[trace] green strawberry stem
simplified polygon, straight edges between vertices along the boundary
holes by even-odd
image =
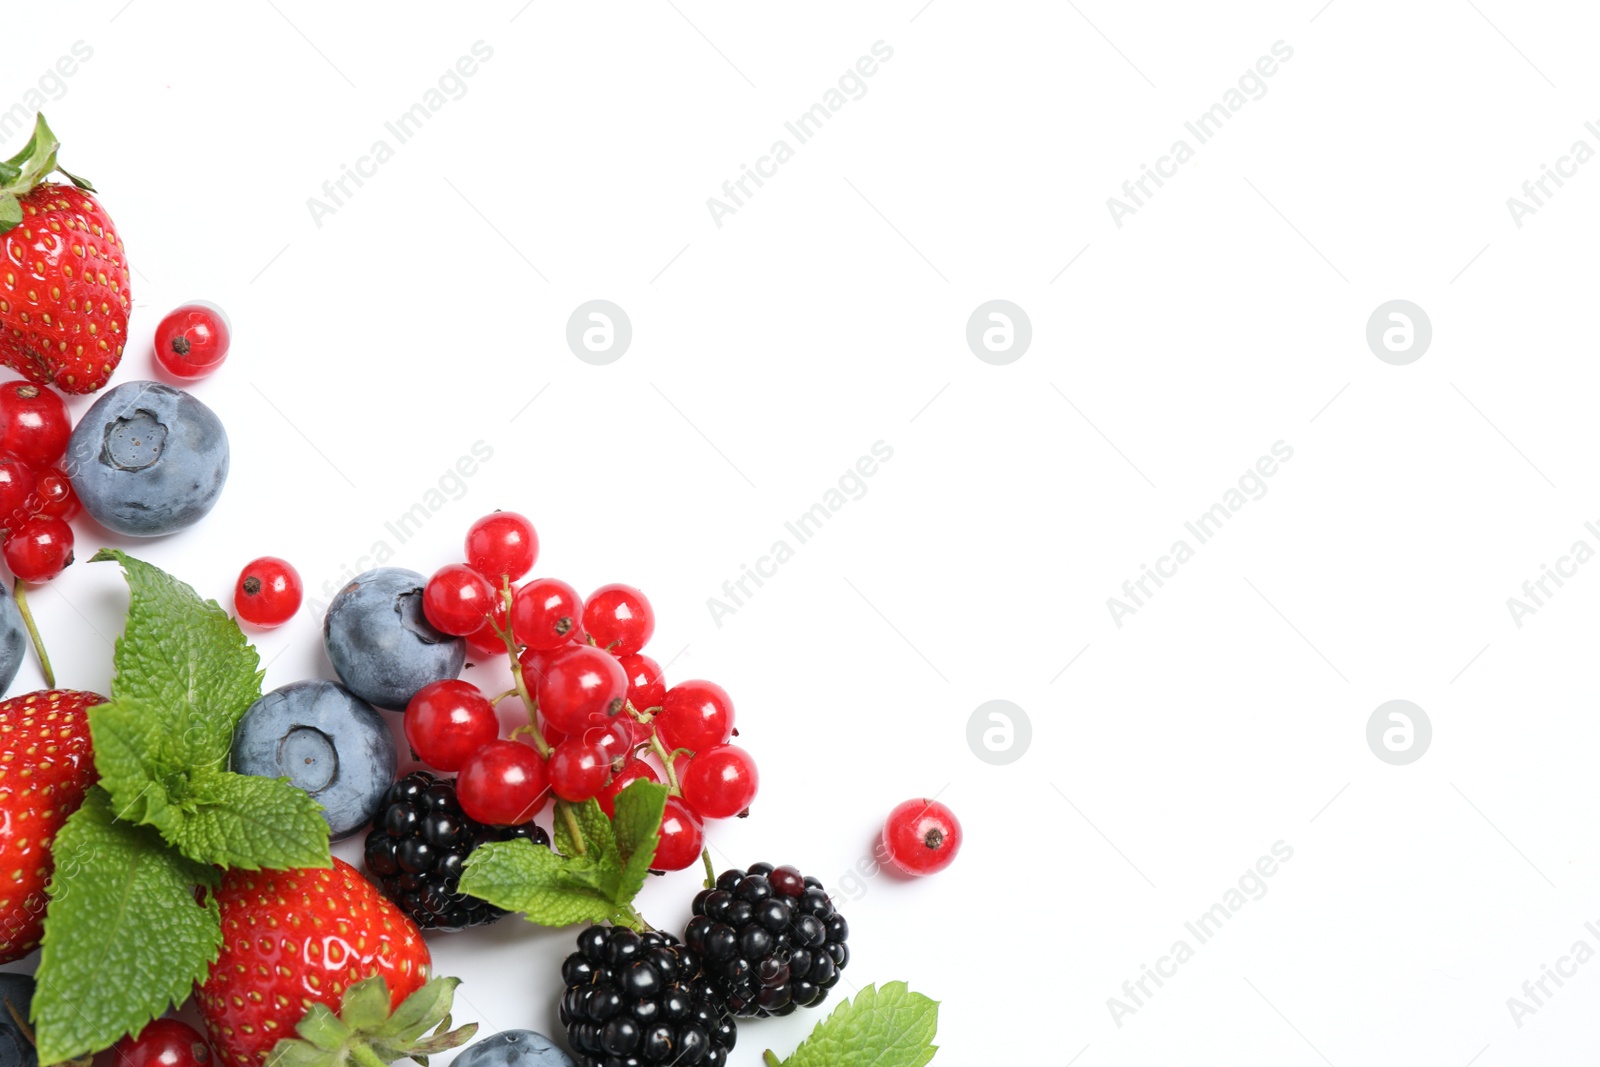
[[[39,661],[47,688],[54,690],[56,683],[52,666],[25,594],[25,582],[20,578],[15,581],[14,599],[29,635],[33,647]]]
[[[93,186],[86,180],[73,175],[58,165],[56,157],[60,144],[41,112],[37,116],[33,134],[27,145],[13,157],[0,163],[0,234],[22,223],[24,214],[19,198],[28,194],[53,172],[59,172],[79,188],[93,191]]]

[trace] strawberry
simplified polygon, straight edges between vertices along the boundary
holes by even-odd
[[[348,864],[334,857],[331,869],[260,870],[229,869],[217,891],[224,942],[207,978],[197,989],[197,1001],[216,1052],[231,1067],[259,1067],[280,1039],[293,1039],[298,1025],[315,1004],[336,1011],[353,985],[375,976],[385,979],[390,1010],[428,983],[431,956],[416,925]]]
[[[45,888],[52,872],[51,845],[69,815],[79,807],[88,788],[96,781],[86,710],[106,699],[94,693],[53,689],[29,693],[0,702],[0,962],[12,962],[35,949],[42,933],[46,903]]]
[[[104,386],[121,359],[126,338],[131,297],[126,253],[111,220],[92,195],[93,186],[61,169],[55,161],[59,143],[40,114],[31,141],[18,155],[0,165],[0,361],[36,384],[50,384],[68,393],[90,393]],[[68,177],[70,185],[42,181],[53,170]]]

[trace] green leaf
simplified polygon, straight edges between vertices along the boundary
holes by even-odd
[[[194,887],[215,887],[217,874],[212,868],[189,861],[164,847],[156,832],[114,819],[109,794],[96,786],[64,826],[52,847],[55,863],[32,1013],[40,1063],[52,1064],[103,1049],[187,999],[194,982],[203,980],[221,944],[220,918],[213,898],[197,904]]]
[[[852,1000],[839,1005],[780,1067],[923,1067],[934,1058],[938,1047],[932,1044],[937,1028],[938,1003],[922,995],[910,992],[905,982],[893,982],[878,988],[869,985]],[[765,1055],[769,1065],[778,1063],[770,1051]]]
[[[160,759],[170,774],[201,766],[225,767],[235,723],[261,694],[260,659],[237,625],[215,601],[202,600],[193,588],[154,566],[114,549],[103,549],[92,558],[96,561],[115,560],[123,566],[130,588],[130,604],[123,635],[115,643],[116,674],[111,687],[112,702],[136,701],[157,718],[165,739]]]
[[[96,705],[87,712],[99,783],[109,792],[114,817],[133,823],[153,826],[167,833],[182,820],[183,813],[172,805],[167,789],[170,781],[164,770],[178,757],[167,751],[169,746],[156,711],[135,700]]]
[[[329,827],[318,802],[287,779],[269,779],[216,770],[204,770],[191,776],[185,816],[172,830],[162,832],[169,842],[188,858],[200,862],[244,869],[330,867]]]
[[[616,899],[619,904],[629,904],[644,885],[659,842],[659,832],[668,791],[665,786],[640,779],[629,784],[616,797],[612,827],[621,862],[621,869]]]
[[[584,854],[601,863],[611,860],[620,872],[621,863],[611,823],[596,800],[592,798],[580,804],[557,800],[555,808],[555,816],[553,821],[555,849],[564,856]],[[570,828],[569,813],[578,826],[582,836],[583,848],[580,852]]]
[[[0,194],[0,233],[3,233],[22,223],[24,217],[24,213],[20,202],[15,194],[8,191]],[[7,183],[7,177],[6,173],[0,172],[0,183]]]
[[[522,912],[527,920],[539,925],[556,926],[607,921],[616,917],[619,909],[611,895],[592,885],[588,869],[594,867],[593,859],[570,860],[524,838],[486,843],[471,853],[459,884],[460,891],[510,911]]]

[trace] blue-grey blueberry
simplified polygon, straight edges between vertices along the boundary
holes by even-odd
[[[465,641],[439,632],[423,617],[422,596],[426,580],[421,574],[402,568],[387,567],[370,570],[356,577],[333,598],[324,620],[325,650],[342,683],[358,696],[380,708],[403,710],[418,690],[434,681],[458,677],[465,661]]]
[[[321,679],[294,682],[261,696],[237,723],[232,746],[232,769],[238,773],[273,778],[286,777],[322,805],[333,839],[346,837],[369,824],[395,777],[397,761],[394,739],[387,722],[374,708],[338,684]]]
[[[572,1058],[549,1038],[532,1030],[506,1030],[473,1043],[453,1060],[454,1067],[575,1067]]]
[[[4,587],[0,585],[0,697],[8,690],[19,671],[27,652],[28,642],[26,630],[19,608],[11,596],[6,595]]]
[[[133,381],[111,388],[96,401],[73,430],[64,464],[85,511],[107,528],[132,537],[158,536],[188,527],[206,515],[216,504],[228,476],[230,456],[227,434],[217,415],[189,393],[153,381]]]

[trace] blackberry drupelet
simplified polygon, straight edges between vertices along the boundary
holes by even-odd
[[[694,917],[686,928],[685,943],[702,957],[710,983],[734,1014],[741,1016],[781,1016],[822,1003],[849,960],[847,921],[836,912],[819,879],[803,876],[794,867],[759,863],[744,871],[735,869],[721,873],[714,889],[700,891],[693,904]]]
[[[560,1003],[560,1016],[579,1067],[643,1067],[660,1064],[675,1067],[725,1067],[737,1037],[735,1020],[705,981],[697,955],[669,934],[657,931],[639,934],[622,927],[592,926],[579,933],[576,951],[566,959],[561,973],[567,989]]]
[[[403,776],[386,791],[365,842],[365,867],[384,893],[423,930],[451,931],[495,921],[505,912],[486,902],[456,892],[466,858],[482,843],[524,837],[541,846],[550,844],[546,832],[531,821],[509,827],[489,827],[465,815],[457,799],[454,779],[441,779],[421,770]]]

